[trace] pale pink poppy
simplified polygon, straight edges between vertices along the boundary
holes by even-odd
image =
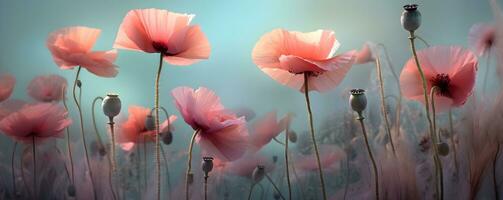
[[[332,166],[333,165],[337,162],[341,160],[346,156],[343,150],[333,145],[322,144],[319,148],[320,156],[321,167],[323,168],[327,168]],[[295,166],[302,170],[311,171],[317,170],[318,168],[315,156],[311,154],[307,155],[297,154],[295,157]]]
[[[8,98],[9,98],[13,91],[16,81],[15,77],[9,74],[1,74],[0,77],[0,103]]]
[[[357,53],[355,59],[355,64],[363,64],[376,61],[375,60],[377,55],[377,45],[371,42],[365,42],[363,46]]]
[[[253,134],[250,134],[249,139],[251,146],[252,151],[257,151],[270,142],[273,138],[277,137],[280,133],[284,131],[287,125],[291,119],[291,115],[288,115],[278,121],[277,118],[277,113],[274,111],[268,113],[264,116],[256,121],[252,126]]]
[[[170,12],[166,10],[156,9],[151,9],[138,9],[129,11],[120,26],[115,42],[114,47],[124,49],[140,51],[151,53],[161,53],[165,61],[173,65],[190,65],[200,60],[208,58],[211,50],[209,42],[199,26],[195,25],[189,25],[194,15]]]
[[[196,141],[204,151],[215,157],[226,160],[235,160],[241,157],[247,149],[247,141],[248,133],[244,117],[238,117],[234,114],[224,109],[220,102],[219,97],[212,91],[206,88],[201,87],[196,90],[186,87],[179,87],[174,89],[171,93],[174,98],[175,105],[183,117],[186,123],[190,125],[195,130],[199,130],[196,137]]]
[[[272,160],[269,158],[260,154],[254,153],[246,153],[243,157],[235,161],[231,162],[229,162],[226,166],[226,172],[230,174],[247,178],[251,178],[254,170],[258,165],[264,166],[265,168],[266,173],[268,173],[274,170],[275,166]]]
[[[12,113],[19,110],[20,109],[27,104],[26,103],[26,102],[21,100],[13,99],[9,99],[3,102],[0,102],[0,121],[7,116]]]
[[[117,141],[124,150],[130,150],[135,146],[133,145],[138,143],[155,142],[155,130],[147,130],[145,121],[146,123],[147,116],[151,113],[151,109],[132,105],[134,106],[129,106],[128,111],[129,115],[127,119],[128,120],[120,121],[117,126],[118,127],[117,134]],[[170,131],[174,130],[173,122],[178,118],[174,115],[169,116],[169,127]],[[165,120],[160,126],[161,133],[168,130],[168,120]]]
[[[64,77],[57,75],[49,75],[45,76],[38,76],[33,79],[30,83],[27,89],[30,96],[36,100],[43,102],[58,101],[62,100],[63,96],[63,88],[67,88],[67,81]]]
[[[264,35],[257,43],[252,53],[252,57],[254,62],[261,70],[280,83],[304,92],[304,74],[308,74],[308,89],[323,92],[331,89],[337,86],[342,80],[353,64],[356,53],[354,50],[340,55],[334,56],[335,51],[339,48],[340,44],[336,39],[333,31],[322,30],[306,33],[277,29]]]
[[[118,74],[117,66],[113,64],[117,57],[117,50],[101,51],[92,51],[93,46],[100,34],[101,30],[82,26],[76,26],[74,27],[68,27],[57,30],[51,33],[48,38],[46,44],[52,55],[53,59],[61,69],[72,69],[77,66],[83,67],[95,75],[103,77],[114,77]]]
[[[476,56],[470,51],[458,46],[438,46],[431,47],[418,51],[417,55],[427,83],[428,96],[433,85],[438,87],[435,97],[435,106],[438,112],[444,111],[451,107],[457,107],[463,105],[471,94],[474,88],[478,62]],[[424,94],[421,79],[414,58],[410,58],[403,68],[400,77],[400,87],[404,96],[409,99],[418,101],[424,103]]]
[[[64,129],[69,126],[72,122],[68,115],[67,111],[62,107],[53,103],[38,103],[30,105],[26,105],[19,110],[9,115],[0,121],[0,130],[8,136],[20,142],[31,143],[34,136],[37,142],[41,142],[47,139],[57,137],[63,137]]]
[[[493,25],[485,24],[479,23],[481,24],[476,24],[471,27],[469,31],[468,38],[468,42],[470,46],[474,51],[477,55],[481,56],[488,52],[493,46],[495,39],[496,33],[496,29]]]

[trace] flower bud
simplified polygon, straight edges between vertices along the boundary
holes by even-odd
[[[367,104],[367,100],[365,94],[365,90],[361,89],[352,89],[350,92],[351,96],[350,94],[349,102],[353,110],[358,113],[361,114],[362,111],[366,109]]]
[[[274,155],[272,157],[273,162],[276,163],[278,160],[278,156]]]
[[[72,184],[70,184],[67,188],[67,190],[68,196],[73,197],[75,197],[76,193],[76,189],[74,185]]]
[[[162,140],[165,145],[170,145],[172,143],[173,137],[172,132],[168,130],[169,131],[167,131],[163,133],[161,133]]]
[[[259,182],[264,178],[265,174],[265,167],[261,165],[257,165],[257,166],[254,170],[252,174],[252,180],[255,184]]]
[[[449,146],[448,144],[444,142],[441,142],[437,144],[437,147],[439,155],[443,156],[447,156],[449,153]]]
[[[156,124],[154,116],[149,114],[146,118],[145,125],[146,130],[152,131],[156,129]]]
[[[404,10],[402,13],[401,18],[401,23],[404,29],[408,31],[414,31],[418,29],[420,27],[421,23],[421,14],[417,9],[418,6],[415,4],[410,4],[403,6]]]
[[[107,95],[103,100],[102,105],[103,113],[110,118],[112,118],[116,116],[120,113],[121,107],[121,101],[117,94],[107,94]]]
[[[293,143],[296,143],[297,141],[297,136],[296,132],[292,130],[293,131],[289,131],[288,136],[289,141]]]
[[[212,171],[213,167],[213,158],[211,157],[203,157],[202,165],[202,169],[205,174],[205,177],[208,177],[208,173]]]
[[[82,86],[82,82],[80,80],[76,80],[76,83],[77,87],[81,88]]]

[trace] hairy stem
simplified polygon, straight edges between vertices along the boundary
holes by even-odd
[[[439,182],[440,198],[443,199],[443,173],[441,161],[438,156],[438,146],[437,146],[440,142],[440,137],[436,130],[436,117],[435,102],[434,98],[435,94],[435,92],[438,88],[435,86],[433,86],[430,91],[430,95],[432,111],[433,125],[433,132],[434,138],[432,138],[433,144],[433,148],[436,153],[435,159],[437,163],[437,171],[439,175],[438,178],[437,176]]]
[[[191,176],[191,171],[192,163],[191,165],[193,147],[195,140],[196,137],[199,132],[199,130],[195,130],[195,131],[192,136],[189,147],[188,154],[188,158],[186,176],[185,188],[185,192],[186,200],[190,199],[189,198],[189,185],[190,185],[189,181],[191,181],[189,176]]]
[[[381,111],[383,115],[383,119],[385,123],[385,128],[389,138],[393,154],[396,156],[395,148],[388,120],[388,117],[385,102],[384,86],[381,67],[381,62],[379,56],[380,55],[377,55],[375,60],[376,64],[377,77],[379,81],[380,94],[381,104]]]
[[[322,191],[323,199],[326,200],[327,198],[324,180],[323,172],[320,159],[318,148],[315,137],[315,133],[311,108],[309,96],[309,89],[308,82],[309,75],[308,73],[304,73],[304,91],[307,108],[309,121],[311,137],[313,144],[315,152],[317,163],[319,175],[320,182]]]
[[[364,118],[360,112],[358,117],[357,120],[359,120],[362,130],[363,135],[364,137],[366,148],[372,163],[374,178],[374,187],[376,198],[376,200],[379,200],[379,178],[376,161],[375,160],[369,144],[366,130],[365,125],[363,121]]]
[[[155,120],[155,130],[156,128],[155,136],[156,166],[156,170],[157,186],[156,188],[157,200],[160,200],[160,191],[161,181],[160,176],[161,178],[160,159],[160,129],[159,125],[160,125],[158,117],[156,117]],[[162,69],[163,59],[163,54],[161,53],[160,55],[158,71],[157,72],[155,86],[155,108],[156,116],[160,116],[159,115],[159,87],[160,77]]]
[[[384,50],[385,52],[386,59],[391,72],[396,82],[398,94],[397,102],[396,107],[395,122],[396,132],[397,134],[396,135],[397,137],[400,136],[400,126],[401,114],[402,94],[400,86],[400,82],[398,74],[395,71],[390,57],[386,47],[382,44],[380,44]]]

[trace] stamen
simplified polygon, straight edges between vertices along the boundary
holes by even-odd
[[[438,88],[437,90],[437,94],[443,96],[447,97],[451,97],[451,94],[449,89],[450,87],[450,79],[448,75],[444,73],[441,74],[437,74],[434,78],[433,77],[430,81],[432,85],[432,86],[436,86]]]

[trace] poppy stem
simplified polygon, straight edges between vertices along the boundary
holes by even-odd
[[[115,175],[116,171],[115,149],[115,137],[114,124],[115,124],[112,117],[109,117],[109,121],[108,123],[110,127],[111,137],[111,156],[110,154],[109,161],[111,166],[109,178],[110,178],[110,186],[112,190],[111,190],[113,197],[114,200],[116,199],[115,189],[114,188],[113,179]]]
[[[69,127],[66,127],[67,139],[67,146],[68,152],[71,168],[71,177],[72,177],[71,181],[74,186],[75,183],[74,173],[74,169],[73,158],[71,149],[70,134]],[[68,111],[68,107],[66,101],[66,85],[62,87],[62,102],[67,113]]]
[[[377,77],[379,81],[380,96],[381,102],[381,113],[382,111],[386,131],[388,135],[393,153],[396,157],[396,153],[394,144],[393,139],[391,133],[390,126],[388,120],[388,116],[386,108],[385,101],[384,86],[382,74],[381,63],[379,56],[379,54],[378,53],[375,60],[376,64]]]
[[[437,86],[433,86],[430,91],[430,95],[432,111],[433,125],[433,132],[434,138],[432,139],[433,143],[433,148],[436,153],[437,156],[438,154],[438,146],[437,146],[440,142],[440,136],[441,135],[437,134],[436,127],[436,117],[435,102],[434,98],[435,92],[438,88]],[[439,176],[438,177],[440,189],[440,194],[443,194],[443,174],[442,165],[441,161],[438,156],[435,158],[437,163]]]
[[[350,173],[349,164],[349,156],[346,156],[346,164],[345,173],[346,171],[345,185],[343,199],[344,200],[346,199],[346,197],[349,185],[349,177]]]
[[[165,162],[166,170],[167,181],[168,191],[168,195],[171,191],[171,188],[170,177],[168,165],[169,164],[167,159],[166,154],[163,147],[162,146],[161,144],[161,151],[163,158]]]
[[[289,166],[288,152],[289,140],[289,129],[290,123],[288,122],[285,129],[285,135],[286,133],[285,142],[285,148],[284,152],[285,158],[285,166],[286,174],[288,189],[289,199],[291,200],[292,198],[291,183],[290,179]]]
[[[190,143],[188,153],[188,158],[186,175],[185,192],[186,200],[190,199],[189,198],[189,186],[192,182],[193,177],[192,176],[191,169],[192,165],[191,164],[193,147],[195,140],[196,137],[199,132],[199,129],[197,129],[193,134]]]
[[[36,161],[36,155],[35,140],[35,136],[32,136],[32,148],[33,166],[33,193],[35,198],[37,198],[37,178]]]
[[[454,140],[454,131],[453,124],[452,111],[453,110],[449,109],[449,116],[450,134],[450,138],[453,150],[453,156],[455,167],[455,174],[457,174],[459,169],[459,163],[458,165],[457,155],[456,144]]]
[[[282,142],[277,139],[278,138],[273,137],[272,139],[277,143],[281,145],[285,146],[285,143]]]
[[[15,198],[17,195],[16,187],[15,170],[15,154],[18,142],[14,142],[14,145],[11,158],[11,165],[12,177],[13,191]]]
[[[208,176],[205,176],[204,179],[204,200],[207,200],[207,189],[208,181],[207,183],[208,179]]]
[[[160,165],[160,138],[159,117],[155,117],[155,127],[156,131],[155,133],[156,161],[156,170],[157,186],[156,188],[157,200],[160,200],[160,191],[161,181],[160,176],[161,178]],[[160,77],[162,69],[163,63],[163,55],[161,52],[159,61],[159,65],[156,78],[155,87],[155,108],[156,116],[159,116],[159,87]]]
[[[31,190],[27,188],[29,188],[29,187],[26,181],[26,179],[24,171],[24,160],[22,158],[24,157],[25,151],[23,151],[21,157],[20,161],[21,171],[21,177],[24,185],[30,195],[31,196],[32,196],[34,200],[35,198],[35,197],[33,193],[31,193]]]
[[[251,200],[252,193],[255,185],[256,184],[252,183],[249,191],[248,198],[246,199]]]
[[[396,133],[397,137],[400,136],[401,109],[402,99],[402,94],[400,86],[400,82],[398,74],[395,71],[390,57],[386,47],[382,44],[380,44],[384,50],[385,52],[386,59],[391,72],[396,82],[396,84],[398,88],[398,95],[396,107],[396,117],[395,121]]]
[[[144,134],[143,139],[143,162],[144,172],[143,177],[144,181],[144,185],[143,186],[145,191],[147,188],[147,180],[148,172],[147,155],[147,148],[146,137]]]
[[[95,131],[95,133],[97,137],[97,141],[100,147],[104,147],[99,131],[96,125],[95,114],[95,105],[98,100],[99,100],[103,101],[103,97],[99,96],[93,100],[92,107],[92,120]]]
[[[324,180],[323,172],[320,159],[318,148],[315,137],[315,132],[313,122],[312,112],[311,109],[309,95],[309,89],[308,82],[309,75],[308,73],[304,73],[304,91],[307,108],[309,121],[311,137],[313,144],[315,152],[317,163],[320,181],[321,186],[322,190],[323,199],[326,200],[327,198],[325,187]]]
[[[426,117],[429,125],[429,129],[431,140],[434,141],[436,136],[434,134],[433,125],[432,121],[430,117],[429,106],[429,100],[428,96],[427,83],[416,52],[415,44],[414,39],[417,37],[414,35],[414,31],[410,31],[408,39],[409,39],[412,53],[418,70],[420,75],[421,81],[422,79],[423,92],[425,103]],[[443,200],[443,195],[440,190],[439,176],[439,172],[438,153],[435,142],[432,142],[434,148],[434,152],[433,157],[435,165],[435,186],[437,192],[436,193],[436,199],[439,199]]]
[[[360,123],[365,142],[366,148],[372,163],[374,178],[374,187],[376,198],[376,200],[379,200],[379,178],[376,161],[375,160],[369,144],[366,130],[364,122],[363,123],[364,118],[361,112],[358,112],[358,117],[357,119]]]
[[[137,170],[136,178],[137,180],[135,181],[139,184],[136,186],[138,186],[137,190],[138,198],[136,199],[141,199],[141,192],[142,188],[140,178],[141,180],[141,165],[140,167],[141,161],[139,144],[138,137],[137,140],[136,144],[134,148],[135,148],[136,162],[136,172]]]
[[[422,41],[426,47],[430,47],[430,45],[426,40],[421,37],[417,35],[416,34],[416,38]]]
[[[493,160],[493,166],[492,170],[493,176],[493,183],[495,195],[495,199],[498,200],[499,200],[498,184],[497,181],[496,170],[498,158],[499,158],[500,144],[498,141],[497,144],[495,156]]]
[[[283,200],[285,200],[285,198],[282,194],[278,187],[276,185],[272,180],[268,174],[265,174],[265,176],[268,180],[273,186],[274,188],[278,193]]]
[[[79,66],[76,75],[73,87],[73,98],[76,105],[78,109],[80,121],[80,127],[84,150],[86,159],[86,163],[89,171],[89,174],[93,191],[93,195],[95,200],[97,199],[97,197],[93,176],[92,169],[90,163],[89,158],[86,141],[84,132],[83,117],[81,108],[80,104],[81,102],[77,100],[76,92],[76,88],[78,84],[79,86],[77,87],[81,88],[81,83],[79,79],[79,75],[81,70],[81,66]],[[81,95],[81,91],[80,89],[79,95]]]

